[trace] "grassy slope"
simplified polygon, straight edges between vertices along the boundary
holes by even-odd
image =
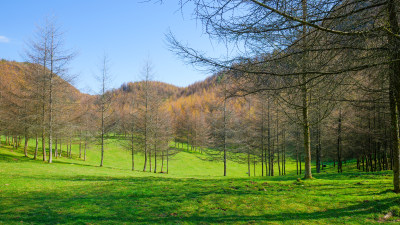
[[[158,174],[135,171],[130,171],[130,157],[128,152],[121,150],[115,143],[110,143],[105,156],[105,167],[99,169],[99,151],[89,150],[87,163],[77,159],[57,159],[52,165],[23,157],[20,150],[12,152],[9,147],[0,147],[0,223],[7,224],[25,223],[44,224],[69,223],[78,224],[110,224],[121,223],[160,224],[225,223],[246,224],[251,223],[282,224],[341,224],[345,223],[354,224],[376,223],[389,211],[400,205],[400,197],[390,192],[392,176],[390,172],[381,172],[372,174],[358,173],[347,164],[346,173],[337,176],[332,169],[317,175],[315,180],[296,182],[297,175],[268,178],[257,177],[245,178],[246,165],[229,162],[229,174],[236,177],[223,178],[218,176],[221,171],[221,163],[202,160],[192,153],[180,153],[173,158],[170,165],[171,174]],[[138,155],[138,168],[141,168],[141,159]],[[398,220],[397,216],[388,220]],[[77,145],[72,151],[77,152]]]

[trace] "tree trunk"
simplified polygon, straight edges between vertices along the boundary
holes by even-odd
[[[148,150],[149,158],[148,156],[149,160],[149,172],[152,172],[152,166],[151,162],[152,164],[151,155],[151,148],[149,149]]]
[[[81,152],[82,148],[82,143],[80,138],[79,145],[79,159],[81,159],[81,155],[82,151]]]
[[[300,169],[299,174],[302,174],[302,164],[301,166],[302,162],[302,154],[300,153],[302,153],[300,150],[299,155],[299,171]]]
[[[286,175],[286,134],[284,129],[283,131],[283,139],[282,154],[282,174],[285,175]]]
[[[164,149],[162,152],[162,156],[161,167],[161,171],[159,172],[163,173],[164,165]]]
[[[261,118],[261,133],[260,138],[261,146],[261,176],[264,176],[264,145],[264,104],[262,101]]]
[[[24,156],[27,157],[28,157],[27,149],[28,145],[28,141],[29,139],[27,135],[25,135],[25,139],[24,150]]]
[[[227,134],[226,131],[226,122],[227,124],[226,115],[226,86],[224,86],[224,104],[223,121],[224,119],[223,130],[224,134],[223,141],[223,149],[224,157],[223,155],[224,165],[224,176],[227,176],[227,160],[226,143]]]
[[[154,163],[154,173],[156,173],[157,169],[157,146],[155,143],[154,154],[154,160],[155,158]]]
[[[338,168],[338,173],[342,173],[342,161],[341,154],[342,156],[341,149],[341,126],[342,116],[341,109],[339,109],[338,127],[337,140],[337,152]]]
[[[34,159],[35,161],[37,159],[38,149],[38,136],[36,133],[35,144]]]
[[[133,172],[135,167],[134,158],[134,135],[132,132],[131,137],[131,154],[132,166],[132,170]]]
[[[388,170],[389,166],[388,165],[387,150],[387,143],[385,140],[384,145],[384,154],[383,152],[384,156],[383,155],[384,159],[384,163],[383,161],[384,166],[384,170]]]
[[[270,166],[271,172],[271,176],[274,176],[274,154],[275,156],[274,148],[275,144],[274,146],[274,142],[272,139],[271,152],[271,161],[270,159],[271,164]]]
[[[84,161],[86,161],[86,153],[87,147],[87,143],[85,140],[84,153]]]
[[[267,135],[268,155],[268,159],[269,167],[268,174],[269,176],[273,176],[273,163],[271,163],[271,140],[270,123],[270,99],[268,98],[267,104],[268,102],[267,109]]]
[[[321,167],[321,154],[322,156],[321,149],[321,121],[320,109],[318,106],[318,114],[317,131],[317,137],[316,154],[316,172],[319,173],[320,173]]]
[[[389,45],[391,49],[391,58],[394,62],[390,64],[389,91],[390,108],[391,120],[391,126],[393,154],[393,176],[394,192],[400,193],[400,172],[399,170],[400,162],[399,131],[399,110],[400,98],[400,82],[398,78],[400,71],[400,61],[396,61],[400,59],[400,47],[399,40],[395,37],[389,34]],[[388,0],[388,9],[390,29],[394,34],[398,35],[400,30],[399,28],[397,12],[395,0]]]
[[[72,160],[72,140],[70,137],[69,142],[70,140],[69,147],[69,151],[70,151],[69,155]]]
[[[52,145],[52,141],[53,123],[53,87],[52,89],[53,81],[53,58],[52,60],[53,55],[51,53],[51,68],[49,85],[49,158],[48,162],[51,163],[52,163],[53,152]],[[53,43],[53,38],[52,40],[52,45]]]
[[[253,159],[253,176],[256,176],[256,157],[254,154]]]
[[[54,154],[56,159],[58,158],[58,139],[56,136],[55,143],[55,150]]]
[[[45,142],[45,137],[44,128],[42,131],[42,149],[43,157],[43,161],[46,161],[46,157]]]
[[[309,108],[309,99],[308,95],[309,91],[307,83],[307,78],[305,74],[302,77],[302,89],[301,87],[302,92],[303,106],[302,110],[303,118],[303,131],[305,159],[305,179],[312,179],[311,166],[311,146],[310,133],[309,116],[308,112]],[[302,0],[303,18],[304,21],[307,21],[307,15],[308,17],[307,8],[307,0]],[[304,23],[303,27],[303,31],[304,51],[308,48],[306,47],[307,43],[306,39],[307,33],[307,27]],[[303,62],[303,71],[306,71],[306,55],[304,55]]]
[[[147,149],[148,129],[148,123],[147,125],[148,119],[148,95],[146,92],[145,101],[145,109],[144,128],[144,158],[144,166],[143,170],[144,172],[146,171],[147,163]],[[147,84],[147,78],[146,80],[146,86]],[[146,91],[147,93],[147,89],[146,87]]]
[[[279,176],[281,175],[280,158],[279,141],[279,120],[278,111],[277,109],[276,124],[276,148],[277,156],[278,170]]]
[[[105,127],[104,120],[105,120],[104,115],[105,106],[103,105],[106,103],[102,103],[102,110],[101,114],[102,112],[101,131],[101,158],[100,167],[104,166],[103,165],[104,157],[104,134],[105,130],[104,125]],[[104,89],[104,87],[102,88]],[[104,90],[102,91],[104,92]]]
[[[247,154],[247,159],[248,169],[248,173],[247,171],[249,178],[251,175],[251,169],[250,154],[250,150],[248,147]]]
[[[299,140],[298,139],[299,135],[296,131],[296,145],[295,149],[296,153],[296,172],[298,176],[299,174],[299,153],[298,149],[299,145],[298,144]]]

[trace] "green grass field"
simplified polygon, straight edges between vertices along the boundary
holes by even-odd
[[[293,162],[289,163],[286,176],[264,177],[246,177],[247,165],[229,161],[227,178],[222,177],[222,163],[207,160],[199,153],[182,152],[174,156],[170,162],[170,174],[140,172],[143,166],[141,155],[136,155],[137,171],[131,171],[130,154],[120,148],[117,142],[110,142],[106,150],[104,167],[98,167],[100,154],[94,147],[88,150],[88,160],[61,158],[50,164],[24,157],[21,149],[13,150],[7,146],[0,146],[0,224],[171,224],[342,224],[400,223],[400,196],[390,191],[392,187],[392,175],[390,171],[371,173],[364,173],[356,171],[351,163],[346,164],[345,173],[339,175],[335,173],[334,168],[328,168],[321,174],[314,174],[315,180],[298,181]],[[73,153],[77,153],[78,146],[74,146]],[[32,147],[28,152],[32,158]]]

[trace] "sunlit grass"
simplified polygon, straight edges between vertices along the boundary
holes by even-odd
[[[100,161],[99,152],[93,146],[88,152],[87,162],[76,158],[78,146],[73,147],[74,159],[55,159],[53,165],[41,161],[23,157],[22,150],[15,151],[8,147],[0,147],[0,223],[5,224],[27,223],[32,224],[127,224],[131,223],[144,224],[206,224],[213,223],[236,224],[357,224],[380,223],[385,214],[396,211],[396,206],[400,205],[400,197],[390,191],[392,183],[392,175],[390,171],[371,173],[363,173],[355,170],[354,163],[346,163],[344,174],[337,174],[331,166],[320,174],[314,174],[315,180],[297,181],[294,162],[288,164],[288,176],[262,177],[246,177],[247,165],[233,162],[229,162],[227,178],[222,177],[222,163],[202,159],[193,153],[185,152],[179,153],[170,160],[170,174],[142,172],[142,159],[140,155],[136,156],[138,171],[131,171],[130,153],[121,149],[117,143],[109,143],[106,151],[104,168],[98,167]],[[390,216],[385,222],[399,220],[398,216]]]

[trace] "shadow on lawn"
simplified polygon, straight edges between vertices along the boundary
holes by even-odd
[[[285,210],[279,212],[266,208],[264,212],[255,216],[238,209],[232,205],[225,205],[225,201],[245,196],[244,199],[260,198],[265,202],[271,201],[272,195],[277,196],[280,192],[274,189],[278,186],[271,186],[267,192],[254,189],[246,179],[228,180],[209,179],[205,180],[150,177],[134,177],[122,178],[95,176],[71,176],[69,177],[45,177],[41,179],[67,181],[79,181],[73,185],[69,183],[59,189],[50,191],[43,190],[26,193],[9,193],[0,203],[0,223],[8,224],[22,221],[37,224],[77,223],[98,223],[116,224],[127,223],[156,224],[165,223],[169,224],[176,223],[244,223],[252,221],[256,223],[285,222],[292,223],[300,221],[304,223],[321,219],[333,219],[347,217],[365,217],[370,214],[386,211],[392,206],[400,204],[400,199],[396,197],[361,202],[356,200],[354,205],[337,208],[329,208],[323,211],[305,212],[300,211],[296,212]],[[292,201],[301,201],[301,197],[297,196]],[[282,192],[281,195],[286,195],[290,192]]]
[[[14,151],[10,151],[10,154],[6,154],[0,153],[0,163],[1,161],[10,162],[21,162],[31,160],[33,159],[31,158],[20,155],[16,155],[12,154],[13,152]]]
[[[332,220],[351,217],[356,218],[361,218],[361,223],[375,213],[381,213],[393,206],[400,205],[400,198],[392,196],[389,191],[374,194],[384,197],[380,200],[360,201],[366,198],[372,198],[372,193],[358,192],[357,188],[363,188],[361,183],[356,186],[352,183],[345,187],[338,182],[325,187],[323,182],[310,182],[311,186],[302,187],[294,186],[292,182],[284,182],[276,183],[268,181],[295,181],[296,175],[270,178],[203,179],[185,178],[176,178],[156,176],[130,177],[128,173],[126,177],[72,175],[54,176],[47,174],[39,176],[31,176],[22,173],[17,179],[32,178],[39,181],[35,184],[57,185],[57,188],[41,187],[35,191],[26,192],[10,191],[3,189],[0,193],[0,223],[9,224],[22,222],[42,224],[73,223],[77,224],[94,223],[118,224],[125,223],[155,224],[192,223],[270,223],[274,222],[305,223],[316,220]],[[290,200],[294,202],[301,202],[306,194],[315,194],[311,189],[317,189],[321,192],[332,193],[340,189],[349,191],[343,194],[359,195],[364,194],[363,198],[358,198],[353,204],[335,208],[331,207],[324,210],[311,212],[295,211],[294,207],[277,211],[269,207],[255,215],[237,208],[237,202],[231,203],[225,203],[229,200],[239,198],[248,199],[261,199],[264,203],[278,200],[286,195],[291,195]],[[334,180],[358,180],[370,174],[349,173],[344,175],[332,174],[324,174],[316,175],[317,179]],[[32,159],[12,154],[0,154],[0,161],[14,162],[25,161]],[[97,167],[92,165],[54,161],[60,164],[73,164],[85,166]],[[388,176],[390,172],[383,172],[375,175]],[[44,163],[38,159],[36,163]],[[253,202],[249,200],[250,208]]]

